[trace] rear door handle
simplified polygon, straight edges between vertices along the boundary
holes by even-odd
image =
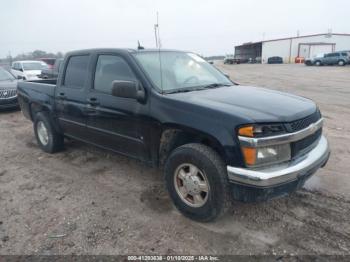
[[[62,99],[66,99],[65,93],[59,93],[58,96],[58,98]]]
[[[88,98],[87,100],[88,104],[92,105],[90,106],[95,106],[99,105],[99,101],[95,98],[91,97],[93,98]]]

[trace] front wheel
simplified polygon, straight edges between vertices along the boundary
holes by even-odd
[[[317,66],[321,66],[322,65],[320,61],[316,61],[315,64]]]
[[[230,203],[230,193],[226,169],[224,164],[219,155],[213,149],[201,144],[186,144],[174,150],[169,157],[165,166],[165,177],[167,188],[176,208],[184,215],[194,220],[203,222],[210,221],[225,213]]]
[[[34,127],[34,131],[39,147],[44,151],[48,153],[54,153],[59,151],[63,149],[64,141],[64,137],[56,131],[50,120],[50,119],[47,114],[40,112],[35,116]]]

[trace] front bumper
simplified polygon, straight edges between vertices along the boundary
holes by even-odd
[[[232,184],[233,190],[233,195],[234,199],[240,200],[248,202],[265,200],[269,198],[287,194],[301,187],[310,176],[316,172],[319,168],[324,166],[328,160],[330,153],[329,145],[327,139],[322,135],[316,146],[308,153],[290,162],[290,163],[263,169],[256,169],[240,168],[229,166],[227,167],[227,171],[229,180]]]
[[[18,108],[19,106],[18,102],[17,97],[16,98],[6,99],[1,99],[0,102],[0,109],[7,109]]]

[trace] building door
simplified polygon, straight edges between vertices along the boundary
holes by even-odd
[[[324,54],[333,52],[333,44],[327,44],[323,45],[311,45],[310,48],[310,53],[309,57],[315,57],[319,54]]]

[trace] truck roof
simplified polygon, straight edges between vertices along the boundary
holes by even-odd
[[[148,49],[143,49],[137,50],[139,49],[125,48],[95,48],[91,49],[87,49],[71,51],[66,54],[69,55],[75,55],[88,53],[101,52],[119,52],[132,53],[136,53],[141,52],[139,53],[148,52],[186,52],[186,51],[171,49],[154,49],[156,48]]]

